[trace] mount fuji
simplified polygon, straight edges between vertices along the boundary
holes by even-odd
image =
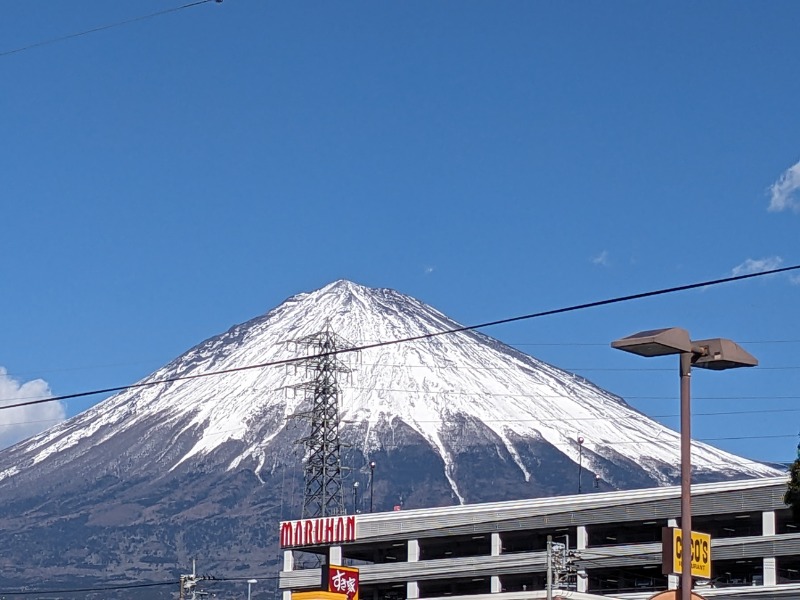
[[[317,291],[295,295],[271,311],[200,344],[125,391],[40,434],[0,452],[0,523],[6,543],[0,546],[0,584],[25,585],[46,576],[52,581],[156,578],[155,573],[177,574],[197,555],[205,561],[204,568],[247,575],[276,564],[275,522],[298,517],[302,500],[302,447],[295,442],[307,434],[307,422],[293,417],[310,409],[305,395],[295,389],[310,378],[301,364],[291,362],[309,351],[296,342],[328,328],[355,346],[374,346],[338,356],[350,368],[340,376],[340,414],[345,478],[369,490],[377,510],[477,502],[574,493],[579,453],[584,476],[602,490],[668,485],[679,482],[679,435],[586,380],[538,360],[473,330],[426,337],[461,326],[423,302],[389,289],[373,289],[338,280]],[[779,475],[774,468],[695,442],[692,446],[695,482]],[[578,431],[589,420],[593,434],[578,445]],[[379,345],[374,343],[409,338],[414,341]],[[368,462],[378,464],[372,481]]]

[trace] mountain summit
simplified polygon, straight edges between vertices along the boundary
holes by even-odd
[[[462,502],[479,500],[466,491],[471,484],[459,482],[460,455],[485,446],[516,473],[516,479],[533,484],[554,470],[534,448],[562,455],[564,461],[578,461],[578,434],[588,421],[592,432],[583,442],[582,465],[612,487],[670,484],[679,476],[679,435],[630,407],[622,400],[583,379],[535,359],[482,334],[467,331],[377,347],[341,357],[351,363],[351,373],[340,381],[343,429],[350,442],[366,457],[410,443],[426,446],[440,458],[452,493]],[[148,465],[164,474],[194,460],[208,461],[225,448],[224,469],[233,470],[246,465],[258,474],[274,461],[271,446],[291,416],[302,409],[303,395],[292,390],[307,378],[302,369],[286,365],[240,370],[235,369],[301,357],[309,350],[293,343],[328,327],[355,346],[436,334],[462,326],[418,300],[389,289],[372,289],[341,279],[315,292],[296,295],[266,314],[205,341],[139,383],[189,377],[193,379],[133,389],[116,395],[86,412],[12,449],[12,466],[0,470],[0,481],[22,472],[47,470],[51,461],[63,466],[131,431],[141,434],[137,455],[148,457]],[[695,442],[693,460],[697,480],[775,475],[774,469]]]
[[[0,560],[29,555],[42,538],[53,566],[67,559],[86,568],[115,563],[119,569],[148,569],[160,564],[175,567],[203,545],[206,556],[228,556],[249,542],[262,545],[264,513],[275,519],[298,517],[302,496],[302,448],[295,442],[304,436],[307,423],[292,417],[308,410],[304,394],[295,388],[310,378],[303,366],[289,362],[310,352],[299,341],[328,327],[355,347],[410,338],[417,339],[341,354],[350,371],[340,378],[343,460],[348,479],[367,485],[371,459],[379,464],[371,492],[377,511],[398,504],[413,507],[571,493],[576,490],[581,426],[592,423],[580,450],[586,489],[620,489],[672,484],[679,480],[679,435],[630,407],[620,398],[575,375],[535,359],[478,332],[468,331],[424,337],[461,327],[458,323],[418,300],[389,289],[372,289],[347,281],[336,281],[317,291],[295,295],[271,311],[201,343],[139,383],[148,384],[119,393],[83,413],[0,453],[0,516],[0,525],[14,541],[0,550]],[[776,475],[779,471],[699,443],[693,443],[695,482]],[[87,548],[79,551],[66,542],[73,535]],[[53,537],[53,525],[64,535]]]

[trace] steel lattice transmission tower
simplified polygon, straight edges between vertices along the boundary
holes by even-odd
[[[305,390],[306,399],[311,406],[310,412],[296,413],[295,417],[310,419],[310,431],[308,437],[297,440],[305,446],[306,458],[304,469],[304,480],[305,484],[302,513],[302,519],[346,514],[342,473],[339,406],[340,392],[337,376],[341,373],[349,373],[350,369],[339,359],[338,353],[353,346],[335,334],[327,322],[325,330],[297,341],[297,345],[306,346],[309,358],[304,361],[307,373],[312,374],[312,380],[293,387]]]

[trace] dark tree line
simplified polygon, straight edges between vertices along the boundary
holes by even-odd
[[[791,508],[793,520],[800,523],[800,442],[797,449],[797,457],[790,467],[790,480],[787,486],[787,490],[784,495],[784,503]]]

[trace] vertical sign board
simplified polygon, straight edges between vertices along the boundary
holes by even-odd
[[[666,527],[662,529],[662,574],[682,574],[684,548],[681,529]],[[691,575],[695,577],[711,579],[711,535],[692,531],[690,547],[686,549],[690,557]]]
[[[359,600],[359,572],[358,568],[333,565],[324,565],[322,569],[322,589],[328,591],[347,595],[347,600]]]

